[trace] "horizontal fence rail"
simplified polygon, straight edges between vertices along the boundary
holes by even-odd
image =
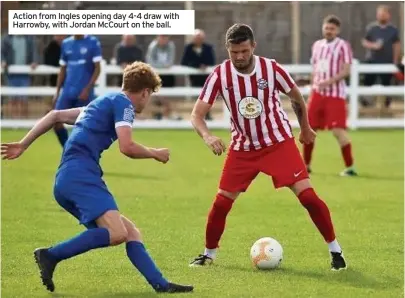
[[[364,128],[400,128],[404,127],[404,119],[359,118],[359,100],[360,96],[398,96],[404,99],[404,86],[384,86],[376,85],[368,87],[364,86],[360,86],[359,81],[360,75],[368,73],[393,73],[397,71],[396,65],[390,64],[360,64],[357,60],[353,60],[351,67],[351,72],[349,85],[347,91],[349,102],[349,110],[348,125],[351,129]],[[26,87],[14,87],[2,86],[0,92],[1,96],[53,96],[55,93],[55,88],[46,86]],[[95,91],[97,95],[112,91],[120,91],[119,87],[107,86],[107,76],[112,75],[121,75],[123,70],[118,65],[107,65],[103,59],[102,63],[101,72],[96,85]],[[135,120],[134,127],[142,128],[153,128],[188,129],[192,127],[188,120],[156,120],[148,119],[146,120]],[[59,68],[45,65],[40,65],[33,69],[29,66],[25,65],[17,66],[8,66],[7,72],[11,74],[48,75],[59,73]],[[196,99],[202,88],[184,86],[169,88],[161,88],[155,95],[171,98],[178,97],[187,97]],[[195,74],[209,74],[215,67],[208,67],[205,71],[180,65],[176,65],[169,68],[155,70],[161,75],[170,75],[186,77]],[[29,128],[33,126],[37,120],[15,119],[2,119],[1,126],[5,128]],[[283,65],[288,72],[293,75],[302,74],[310,74],[312,71],[312,65],[289,64],[291,65]],[[224,111],[222,120],[217,120],[207,121],[210,128],[229,128],[229,113],[223,104]],[[309,95],[310,91],[309,86],[299,88],[304,96]],[[290,122],[293,127],[298,127],[298,122],[294,120]],[[2,75],[6,75],[4,69],[1,69]]]

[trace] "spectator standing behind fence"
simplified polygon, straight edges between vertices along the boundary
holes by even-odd
[[[165,35],[160,35],[150,43],[147,50],[146,58],[146,62],[156,69],[169,68],[174,65],[175,59],[175,54],[176,48],[174,42],[170,40],[169,36]],[[161,117],[170,118],[171,114],[171,109],[169,101],[165,99],[161,98],[153,102],[158,108],[156,113],[154,113],[154,117],[158,119],[163,119]],[[162,82],[162,87],[171,88],[175,86],[175,75],[160,75]]]
[[[197,69],[204,70],[209,66],[215,65],[215,56],[214,51],[212,45],[205,42],[205,33],[203,30],[197,29],[194,34],[192,42],[186,45],[184,51],[181,63],[182,65],[192,67]],[[190,75],[190,82],[193,87],[203,87],[206,80],[208,76],[207,74],[202,74],[198,75]],[[211,119],[211,115],[207,113],[207,119]]]
[[[61,44],[63,40],[66,37],[63,35],[55,35],[52,40],[47,46],[44,51],[44,64],[47,65],[52,66],[59,67],[59,62],[61,51]],[[50,86],[55,87],[57,84],[57,74],[53,74],[49,76],[50,82]]]
[[[27,74],[11,74],[7,72],[8,66],[17,65],[31,65],[31,69],[35,69],[38,63],[38,53],[35,41],[32,36],[22,35],[4,35],[2,39],[1,56],[1,63],[5,73],[6,85],[13,87],[28,87],[31,83],[30,76]],[[11,97],[11,109],[12,117],[21,118],[28,118],[28,98],[25,96]]]
[[[390,63],[398,64],[400,61],[400,43],[398,30],[394,25],[390,23],[391,17],[390,8],[386,5],[382,5],[377,8],[376,21],[368,25],[365,37],[362,41],[363,47],[367,50],[366,55],[365,63],[382,64],[392,64]],[[381,84],[385,86],[390,86],[393,75],[389,73],[376,73],[374,74],[365,74],[364,83],[366,86],[370,86],[376,83],[377,79],[379,79]],[[385,104],[388,108],[392,98],[387,97]],[[363,105],[368,105],[369,101],[362,100]]]
[[[144,62],[144,54],[141,48],[136,45],[136,37],[133,35],[123,35],[120,43],[115,46],[114,53],[116,64],[120,66],[123,70],[128,64],[134,63],[132,62],[139,61]],[[119,86],[123,85],[122,84],[122,75],[119,76]]]

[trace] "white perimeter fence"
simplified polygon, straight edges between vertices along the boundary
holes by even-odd
[[[359,78],[361,74],[370,73],[393,73],[397,71],[395,65],[389,64],[361,64],[356,60],[354,60],[351,69],[350,83],[348,87],[349,103],[349,111],[348,124],[351,129],[364,128],[404,128],[404,119],[399,119],[359,118],[359,96],[401,96],[404,101],[404,86],[384,86],[376,85],[368,87],[359,85]],[[55,88],[46,86],[28,87],[15,87],[1,86],[0,96],[53,96],[55,93]],[[156,120],[149,119],[136,121],[135,120],[134,127],[141,128],[156,128],[187,129],[191,128],[191,122],[184,120]],[[102,60],[101,73],[98,80],[96,90],[96,94],[102,94],[105,92],[121,90],[119,87],[107,86],[107,75],[118,75],[122,74],[122,69],[116,65],[108,65]],[[195,100],[202,88],[185,87],[161,88],[157,95],[168,97],[189,97]],[[57,74],[60,68],[44,65],[40,65],[34,71],[28,66],[9,66],[8,73],[19,74],[44,75]],[[211,73],[213,67],[208,68],[206,71],[202,71],[187,67],[177,65],[170,68],[157,70],[161,75],[168,74],[179,76],[187,76],[193,74]],[[31,128],[37,120],[15,119],[3,119],[1,123],[1,127],[6,128]],[[293,65],[283,65],[292,75],[301,74],[310,74],[312,69],[310,65],[291,64]],[[229,113],[223,104],[224,114],[223,120],[213,120],[208,122],[209,128],[229,128]],[[301,91],[305,96],[309,94],[309,87],[302,87]],[[298,122],[294,120],[290,122],[293,127],[298,127]]]

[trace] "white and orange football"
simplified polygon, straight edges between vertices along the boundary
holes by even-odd
[[[268,237],[264,237],[256,241],[251,247],[250,254],[253,265],[259,269],[264,269],[262,270],[270,269],[274,269],[280,266],[283,258],[283,249],[279,242],[272,238]]]

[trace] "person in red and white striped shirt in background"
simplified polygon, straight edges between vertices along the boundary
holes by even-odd
[[[299,139],[301,143],[313,143],[316,135],[309,124],[305,102],[297,86],[287,71],[274,60],[253,54],[256,44],[252,29],[245,24],[235,24],[226,32],[226,45],[230,59],[217,66],[207,79],[192,112],[192,124],[214,154],[219,155],[226,151],[225,145],[221,139],[212,135],[206,125],[205,118],[216,98],[220,95],[229,109],[231,118],[231,140],[217,194],[208,216],[206,228],[206,245],[204,253],[198,256],[191,262],[189,266],[204,266],[212,263],[225,227],[226,218],[239,194],[246,191],[251,183],[260,172],[272,177],[274,188],[289,187],[298,198],[301,204],[307,209],[312,220],[327,243],[332,257],[331,270],[345,269],[346,265],[341,248],[336,238],[328,207],[318,196],[311,186],[306,167],[294,139],[287,115],[281,106],[279,93],[282,92],[289,96],[301,128]]]
[[[343,158],[346,168],[341,174],[343,176],[356,176],[357,174],[354,169],[351,142],[348,135],[346,124],[347,115],[346,108],[346,86],[345,79],[350,73],[350,66],[352,62],[352,52],[350,44],[346,41],[338,37],[340,31],[341,21],[335,16],[331,15],[326,17],[323,22],[322,31],[324,38],[315,42],[312,47],[311,65],[313,65],[312,82],[312,89],[308,104],[308,112],[309,124],[315,130],[330,129],[340,145]],[[303,152],[304,160],[307,166],[308,172],[311,172],[310,166],[314,144],[315,143],[303,144]]]

